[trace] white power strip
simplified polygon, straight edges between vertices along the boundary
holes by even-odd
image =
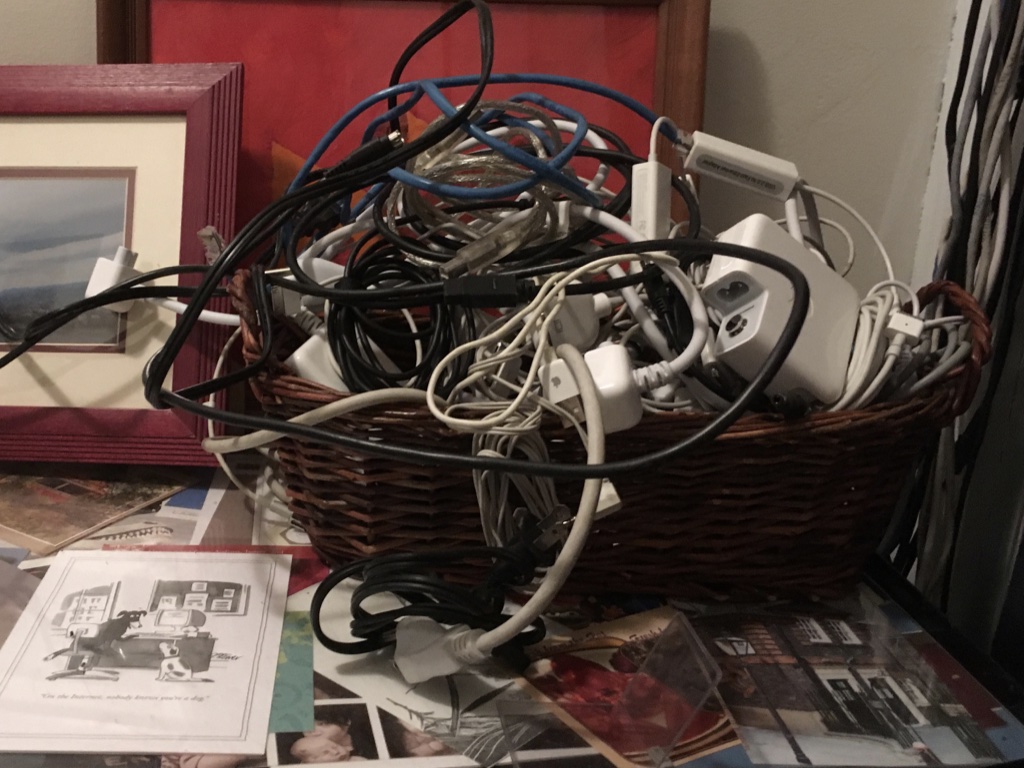
[[[855,288],[765,215],[755,214],[740,222],[719,236],[718,241],[762,250],[787,260],[802,271],[810,287],[810,307],[799,337],[783,366],[766,390],[769,395],[806,394],[825,405],[837,401],[842,395],[859,313],[859,297]],[[714,350],[717,359],[748,380],[755,375],[778,340],[791,310],[794,294],[792,286],[781,273],[739,258],[715,255],[712,259],[702,292],[705,302],[722,313],[722,321]]]

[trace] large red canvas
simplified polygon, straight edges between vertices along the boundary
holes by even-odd
[[[304,157],[339,116],[351,106],[387,85],[393,63],[411,40],[449,6],[438,2],[349,0],[344,2],[304,0],[151,0],[151,53],[153,62],[241,61],[246,69],[237,213],[244,223],[272,199],[271,146],[276,143]],[[545,72],[585,78],[622,91],[650,106],[654,98],[657,6],[609,6],[505,4],[492,6],[495,31],[495,72]],[[480,70],[476,20],[470,13],[418,54],[402,79],[476,73]],[[603,99],[544,86],[543,92],[584,113],[590,120],[614,129],[639,151],[646,143],[650,128],[630,112]],[[357,144],[365,121],[345,133],[328,160],[338,159]],[[509,86],[488,91],[493,96],[509,95],[530,88]],[[418,106],[418,116],[430,120],[437,112]]]

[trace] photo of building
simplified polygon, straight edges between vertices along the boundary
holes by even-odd
[[[795,606],[710,613],[693,619],[694,627],[723,670],[720,694],[754,763],[793,765],[927,765],[987,763],[1002,756],[973,717],[903,636],[874,616],[870,622],[857,605],[851,612],[829,612],[816,605],[806,612]]]

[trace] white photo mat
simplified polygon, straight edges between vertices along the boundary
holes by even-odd
[[[86,168],[134,169],[135,175],[131,248],[140,254],[136,268],[143,271],[179,264],[185,152],[185,117],[181,115],[159,116],[109,116],[87,117],[0,117],[0,167],[9,172],[19,168],[52,170]],[[4,405],[91,408],[148,408],[139,382],[144,364],[157,352],[175,322],[174,313],[140,301],[129,312],[124,354],[55,354],[51,352],[29,353],[5,370]]]
[[[261,554],[84,551],[59,553],[0,653],[0,751],[139,753],[178,752],[262,754],[265,746],[290,567],[290,556]]]

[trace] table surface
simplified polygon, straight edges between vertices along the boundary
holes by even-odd
[[[918,592],[885,561],[876,557],[866,566],[865,581],[873,590],[895,602],[929,633],[1013,715],[1024,723],[1024,687],[1001,669],[987,656],[971,646],[937,611],[927,604]],[[253,542],[253,514],[243,495],[232,489],[227,492],[210,520],[202,541],[202,547],[250,547]],[[18,762],[17,767],[31,768],[58,765],[76,768],[92,764],[80,762]],[[698,764],[703,768],[719,764],[702,760]],[[0,766],[6,766],[11,762],[0,755]],[[196,762],[194,768],[206,768],[208,763]],[[1006,765],[1024,765],[1024,761],[1015,761]],[[189,763],[181,763],[182,768],[193,768]],[[218,768],[214,761],[209,768]]]

